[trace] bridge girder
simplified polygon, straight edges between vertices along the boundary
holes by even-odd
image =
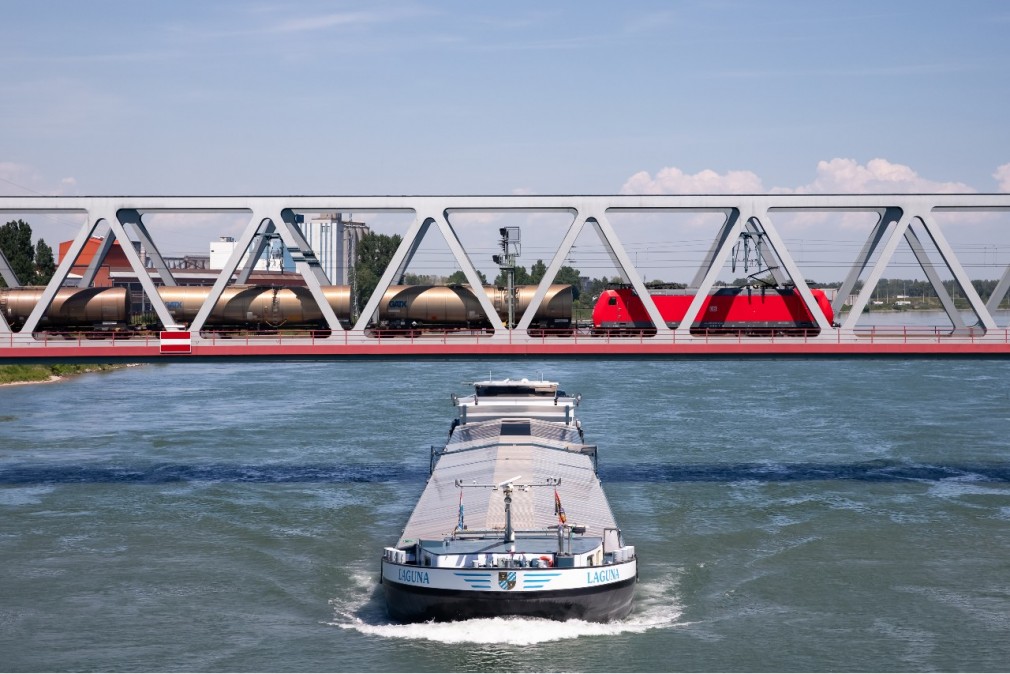
[[[45,213],[83,213],[85,221],[39,301],[20,332],[31,336],[59,288],[68,281],[72,265],[88,240],[103,222],[118,241],[130,240],[129,226],[150,255],[163,283],[176,284],[157,246],[157,233],[142,220],[149,213],[246,213],[250,219],[190,329],[197,334],[233,276],[246,280],[252,263],[240,270],[243,256],[259,235],[258,253],[262,251],[265,234],[277,233],[295,261],[296,267],[338,340],[346,340],[338,319],[324,297],[322,286],[328,282],[313,251],[293,221],[294,212],[346,211],[412,214],[413,222],[350,334],[359,338],[386,291],[404,270],[431,227],[439,230],[500,340],[516,341],[512,332],[526,332],[551,283],[586,226],[595,231],[619,273],[635,288],[660,336],[691,341],[690,328],[742,231],[765,236],[776,261],[775,278],[789,278],[820,327],[822,341],[849,335],[902,239],[910,246],[955,327],[964,325],[911,226],[915,222],[929,237],[953,278],[959,283],[983,330],[995,330],[993,300],[983,303],[936,220],[935,214],[950,212],[1010,212],[1010,194],[851,194],[843,195],[705,195],[413,196],[244,196],[0,197],[0,212],[22,214]],[[481,285],[477,270],[453,226],[451,215],[470,212],[496,213],[563,212],[572,219],[530,304],[513,331],[506,330]],[[698,290],[678,328],[671,330],[667,326],[611,222],[611,215],[629,213],[713,213],[724,218],[712,236],[712,244],[691,283]],[[836,313],[862,274],[868,274],[844,325],[832,326],[818,305],[774,222],[777,213],[878,213],[878,218],[841,288],[835,307]],[[157,292],[153,276],[131,245],[122,248],[162,324],[168,329],[179,329]],[[10,285],[16,282],[9,264],[0,256],[0,272]],[[996,293],[1010,290],[1010,266],[1003,273]],[[93,282],[96,264],[92,262],[81,281],[84,286]],[[0,315],[0,333],[12,331]],[[101,252],[107,252],[111,236]]]

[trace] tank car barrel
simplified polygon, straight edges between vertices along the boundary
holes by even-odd
[[[380,322],[396,327],[429,327],[435,329],[461,329],[491,326],[482,308],[470,286],[391,286],[384,295],[379,312]],[[571,285],[555,284],[550,287],[534,318],[534,325],[541,325],[549,321],[552,326],[570,326],[572,315],[573,294]],[[484,290],[502,321],[507,318],[508,310],[506,290],[492,286],[485,286]],[[527,310],[538,286],[527,285],[516,287],[515,315],[521,315]]]
[[[39,324],[39,327],[55,327],[65,329],[88,329],[97,324],[126,324],[130,318],[129,295],[125,288],[76,288],[66,287],[58,290]],[[0,309],[11,328],[16,330],[22,327],[45,291],[45,287],[0,288]]]
[[[209,327],[227,326],[232,327],[242,327],[295,325],[324,326],[325,320],[309,289],[301,286],[277,287],[235,285],[226,287],[209,315],[205,324]],[[210,293],[211,288],[207,286],[164,286],[157,289],[173,318],[183,323],[191,323]],[[346,286],[324,286],[322,291],[339,319],[344,322],[350,322],[350,288]]]

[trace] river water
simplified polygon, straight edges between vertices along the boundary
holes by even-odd
[[[9,671],[560,671],[851,671],[1007,670],[1010,658],[1010,360],[772,360],[693,361],[373,361],[146,365],[57,383],[0,388],[0,670]],[[642,560],[635,611],[626,621],[605,625],[506,619],[399,626],[386,621],[376,579],[381,548],[395,541],[425,483],[430,445],[444,441],[452,416],[450,394],[491,372],[497,377],[545,376],[584,396],[580,410],[587,441],[600,446],[600,472],[618,521]]]

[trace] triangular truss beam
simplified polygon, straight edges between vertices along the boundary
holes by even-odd
[[[840,329],[849,333],[854,330],[874,291],[901,241],[905,240],[931,285],[954,329],[963,329],[965,324],[950,295],[944,286],[936,267],[930,259],[919,237],[911,227],[913,220],[917,220],[932,242],[954,280],[962,289],[981,325],[986,330],[996,330],[997,326],[988,308],[981,299],[936,222],[931,215],[921,214],[916,215],[898,208],[880,210],[880,218],[871,231],[840,290],[833,306],[837,312],[852,292],[856,282],[883,241],[879,256],[851,307],[848,315]],[[890,233],[884,242],[884,236],[889,229]]]
[[[254,244],[252,252],[246,259],[246,264],[240,269],[236,278],[236,284],[244,285],[248,283],[251,275],[274,235],[278,236],[276,227],[271,219],[260,229],[258,234],[254,238]]]
[[[832,326],[814,298],[801,271],[793,259],[774,225],[767,209],[753,208],[748,210],[734,209],[725,212],[726,216],[692,282],[695,294],[684,317],[676,329],[679,336],[688,337],[695,320],[713,288],[719,274],[727,263],[740,236],[744,234],[758,235],[767,242],[768,247],[762,249],[760,262],[766,266],[778,285],[783,286],[791,281],[797,292],[822,331],[830,330]]]
[[[573,220],[569,227],[523,315],[518,322],[515,329],[519,331],[528,330],[550,287],[559,272],[572,248],[587,225],[592,227],[608,254],[616,270],[620,272],[623,279],[635,288],[659,334],[669,334],[670,331],[649,293],[644,282],[619,239],[604,210],[575,211]]]
[[[362,310],[354,329],[364,331],[378,311],[380,302],[390,286],[404,274],[429,229],[434,226],[439,230],[455,260],[466,277],[473,293],[480,304],[489,322],[498,336],[502,335],[505,328],[492,303],[485,291],[477,271],[454,229],[449,222],[446,212],[442,210],[429,215],[417,212],[414,221],[405,234],[371,296]]]
[[[0,250],[0,276],[9,287],[13,288],[21,285],[13,269],[2,250]]]
[[[69,273],[97,228],[108,228],[108,234],[84,273],[80,286],[93,285],[102,261],[116,240],[165,329],[178,329],[157,290],[159,284],[173,285],[177,282],[153,240],[145,213],[246,212],[251,217],[225,269],[220,273],[190,330],[200,330],[229,282],[247,282],[270,237],[279,237],[331,329],[342,325],[322,293],[329,280],[294,220],[293,210],[320,212],[338,205],[351,211],[414,213],[414,221],[349,336],[343,339],[362,339],[389,286],[400,277],[433,227],[438,229],[499,338],[519,338],[514,330],[506,330],[449,218],[454,212],[570,212],[574,216],[527,309],[520,318],[516,330],[527,329],[581,233],[591,225],[621,276],[636,290],[659,336],[671,333],[608,219],[611,212],[675,212],[722,213],[725,217],[691,283],[696,293],[676,331],[677,339],[691,339],[690,330],[741,234],[762,236],[761,257],[777,283],[792,283],[822,330],[818,339],[836,338],[772,220],[777,212],[877,212],[879,216],[833,303],[836,316],[854,292],[853,306],[836,336],[845,339],[858,339],[853,328],[899,246],[907,244],[957,332],[965,325],[941,277],[950,274],[986,332],[999,333],[991,314],[1010,290],[1010,267],[1005,268],[992,296],[984,304],[933,216],[940,212],[1010,212],[1010,195],[963,194],[891,195],[665,195],[468,197],[464,196],[410,197],[0,197],[0,210],[13,213],[72,212],[85,214],[84,222],[19,333],[34,333],[60,287],[69,284]],[[8,285],[18,285],[10,265],[0,257],[0,274]],[[148,267],[133,243],[138,241],[151,261]],[[9,323],[0,319],[0,332],[10,332]]]
[[[16,288],[21,286],[10,264],[2,250],[0,250],[0,274],[8,288]],[[0,334],[6,334],[12,331],[2,312],[0,312]]]
[[[325,296],[323,289],[329,282],[319,262],[298,226],[293,211],[289,209],[277,210],[255,210],[248,224],[238,239],[229,258],[189,327],[190,332],[199,333],[234,275],[238,272],[237,282],[245,282],[264,248],[269,236],[275,233],[279,236],[330,329],[335,334],[343,331],[342,325]],[[241,271],[239,267],[250,248],[255,248]]]
[[[141,220],[135,211],[123,210],[118,213],[97,209],[90,213],[88,219],[67,251],[48,285],[20,331],[23,334],[30,334],[34,331],[59,289],[67,280],[71,270],[88,241],[103,222],[109,227],[109,233],[102,247],[106,254],[113,240],[119,241],[124,254],[163,326],[167,329],[174,329],[178,327],[157,291],[156,286],[125,229],[124,222],[134,223]],[[95,256],[88,268],[94,266],[96,270],[105,254]],[[150,249],[155,248],[148,235],[146,242]]]

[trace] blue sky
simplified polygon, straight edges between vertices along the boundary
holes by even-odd
[[[9,0],[0,5],[0,194],[573,194],[743,192],[1010,191],[1010,40],[1010,3],[1002,2],[516,2],[48,2]]]
[[[397,194],[618,193],[639,171],[654,176],[667,167],[692,177],[703,171],[753,173],[764,190],[801,188],[817,180],[818,162],[844,158],[864,167],[873,158],[908,167],[920,179],[938,184],[961,183],[981,192],[1001,189],[993,172],[1010,161],[1007,113],[1010,108],[1010,4],[1003,2],[639,2],[635,3],[323,2],[45,2],[9,0],[2,7],[0,154],[5,179],[41,193],[112,194]],[[5,182],[6,193],[26,193]]]

